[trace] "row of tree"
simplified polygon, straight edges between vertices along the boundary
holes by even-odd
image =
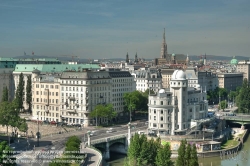
[[[80,145],[81,143],[80,139],[76,136],[71,136],[67,141],[65,145],[65,149],[64,153],[60,158],[56,158],[50,162],[49,166],[69,166],[73,163],[80,163],[84,158],[84,154],[79,153],[80,149]],[[72,163],[70,162],[65,162],[65,160],[70,161],[72,161]]]
[[[191,146],[186,140],[182,140],[180,146],[178,150],[178,159],[177,157],[175,164],[171,159],[171,148],[169,144],[168,143],[163,145],[161,144],[161,140],[158,136],[155,141],[152,137],[149,141],[146,136],[147,135],[142,134],[144,135],[135,134],[131,139],[131,140],[127,155],[128,156],[125,160],[125,166],[173,166],[174,164],[177,166],[199,166],[198,161],[197,152],[195,144]]]
[[[237,95],[236,100],[236,104],[238,108],[238,112],[241,113],[248,113],[249,115],[250,111],[250,84],[247,79],[244,79],[243,82],[243,84],[239,91],[239,93]]]
[[[112,104],[108,103],[109,104],[100,104],[95,107],[93,111],[92,110],[89,116],[94,119],[96,119],[96,121],[98,121],[98,119],[103,118],[101,119],[106,119],[107,125],[109,122],[109,121],[116,117],[117,117],[117,113],[114,109]],[[100,121],[99,123],[97,122],[98,124],[100,124]]]

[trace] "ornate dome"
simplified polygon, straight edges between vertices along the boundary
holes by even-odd
[[[175,56],[174,52],[172,55],[173,56]]]
[[[239,64],[238,63],[238,61],[235,57],[235,55],[232,60],[231,59],[230,64],[235,65]]]
[[[181,70],[175,70],[173,74],[172,75],[172,80],[186,80],[186,74]]]

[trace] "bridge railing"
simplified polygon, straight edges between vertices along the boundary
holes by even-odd
[[[102,164],[102,154],[99,150],[92,146],[88,147],[96,151],[99,156],[99,161],[98,161],[96,166],[101,166]]]
[[[128,135],[126,134],[122,134],[120,135],[119,135],[108,137],[95,140],[93,140],[92,139],[91,144],[96,144],[106,142],[106,138],[109,138],[110,140],[114,140],[122,138],[124,138]]]

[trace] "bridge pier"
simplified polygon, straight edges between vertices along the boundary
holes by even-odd
[[[108,160],[110,159],[110,153],[109,144],[110,138],[106,138],[106,144],[105,155],[105,159]]]

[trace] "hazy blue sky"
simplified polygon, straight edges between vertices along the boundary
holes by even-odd
[[[148,58],[160,57],[160,51],[162,40],[163,28],[166,28],[166,41],[168,45],[168,53],[180,53],[194,55],[199,55],[203,54],[233,56],[235,55],[250,56],[250,0],[76,0],[72,1],[68,0],[0,0],[0,56],[5,57],[23,55],[25,51],[29,56],[33,50],[36,55],[41,55],[54,56],[74,54],[83,58],[115,58],[113,57],[125,58],[127,51],[132,59],[137,51],[139,57]]]

